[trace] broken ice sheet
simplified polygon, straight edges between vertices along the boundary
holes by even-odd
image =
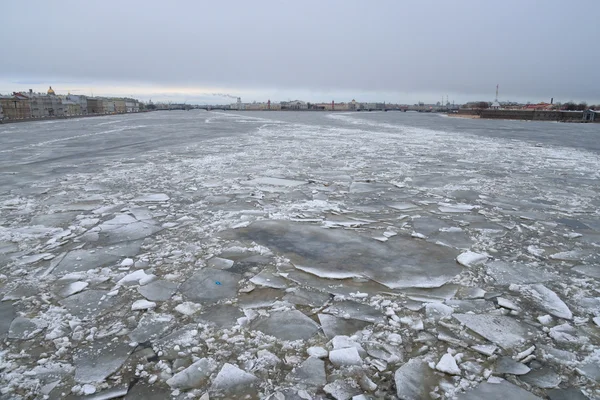
[[[340,318],[327,314],[317,314],[323,331],[328,338],[332,338],[339,335],[352,335],[370,325],[371,323],[354,319],[348,319]]]
[[[297,310],[291,310],[287,311],[279,311],[273,312],[267,317],[260,317],[251,323],[250,329],[257,330],[282,340],[292,340],[307,339],[313,336],[319,330],[319,325],[301,312]]]
[[[228,271],[205,268],[194,274],[180,286],[179,291],[189,300],[203,303],[208,302],[216,302],[223,299],[235,297],[237,294],[237,285],[242,276]]]
[[[227,329],[232,327],[237,324],[237,319],[244,315],[239,308],[229,305],[215,305],[207,308],[200,314],[195,317],[195,320],[200,322],[212,324],[221,329]]]
[[[517,286],[516,288],[523,297],[531,301],[543,310],[559,318],[572,319],[573,316],[567,305],[563,302],[555,292],[540,284],[536,284],[532,285],[525,285]]]
[[[86,271],[90,269],[102,267],[112,264],[124,257],[136,255],[139,251],[141,244],[140,240],[116,245],[110,248],[99,248],[91,250],[81,249],[70,251],[60,262],[54,271],[57,275],[62,273]]]
[[[494,343],[506,349],[510,349],[535,338],[534,334],[536,333],[534,328],[522,323],[511,317],[505,316],[466,314],[453,314],[453,317],[473,331]]]
[[[517,284],[538,283],[554,280],[558,277],[554,274],[553,274],[534,266],[511,262],[497,261],[493,261],[486,264],[485,267],[486,273],[493,277],[500,285],[509,285],[513,283]]]
[[[242,370],[236,366],[228,363],[225,363],[215,378],[211,387],[212,390],[226,392],[239,392],[248,393],[253,385],[255,385],[258,379],[253,375]]]
[[[286,380],[299,383],[302,387],[309,388],[319,388],[325,385],[327,382],[326,378],[325,365],[324,361],[315,357],[309,357],[298,366],[296,367],[287,375]]]
[[[368,305],[352,301],[340,301],[333,303],[323,311],[327,313],[346,319],[353,319],[373,323],[383,323],[385,319],[382,312]]]
[[[97,317],[119,303],[121,300],[116,296],[107,296],[108,290],[86,290],[88,291],[78,293],[59,301],[59,304],[65,308],[69,313],[83,319],[93,317]]]
[[[118,341],[106,340],[96,340],[87,345],[77,349],[73,357],[75,366],[75,381],[78,383],[87,383],[102,382],[109,376],[118,370],[128,358],[130,353],[134,349],[127,344]]]
[[[473,389],[467,391],[457,396],[457,400],[506,400],[510,399],[521,400],[542,400],[541,398],[507,381],[503,380],[498,383],[491,383],[485,382],[481,383]]]
[[[171,388],[178,389],[202,388],[207,382],[210,376],[217,368],[217,364],[213,359],[207,358],[203,358],[195,362],[185,369],[175,374],[166,382]]]
[[[394,377],[397,395],[400,399],[413,400],[418,400],[427,398],[430,392],[436,384],[437,380],[433,372],[426,362],[420,359],[413,358],[396,370]]]
[[[155,280],[147,284],[137,288],[138,292],[144,296],[147,300],[154,301],[165,301],[171,298],[171,297],[176,291],[179,286],[177,283],[172,282],[164,280]]]
[[[441,286],[459,273],[462,269],[453,261],[457,253],[452,249],[413,239],[394,237],[384,244],[345,230],[334,230],[296,223],[280,221],[258,221],[246,227],[236,230],[236,234],[243,238],[254,241],[282,253],[292,261],[296,268],[323,278],[338,279],[357,277],[367,277],[390,288],[421,287],[434,287]]]
[[[168,330],[172,324],[173,316],[168,314],[163,314],[147,313],[142,316],[137,326],[129,335],[130,339],[135,342],[142,343],[158,336]]]

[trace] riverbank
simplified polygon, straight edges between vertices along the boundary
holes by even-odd
[[[480,116],[478,115],[466,114],[448,113],[447,116],[450,117],[456,118],[473,119],[480,119]]]
[[[113,115],[117,115],[134,114],[150,112],[155,110],[143,110],[145,111],[140,111],[133,113],[120,113],[98,114],[92,114],[69,116],[59,116],[36,118],[10,119],[0,120],[0,124],[19,123],[26,122],[45,121],[52,120],[75,119],[95,117],[100,117]]]

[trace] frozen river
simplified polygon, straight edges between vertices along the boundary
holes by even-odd
[[[471,120],[416,113],[171,112],[0,125],[0,399],[187,399],[191,398],[350,399],[600,399],[600,130],[597,125]]]

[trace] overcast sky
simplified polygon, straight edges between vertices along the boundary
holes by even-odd
[[[204,1],[109,1],[28,1],[2,1],[0,16],[0,93],[29,89],[46,90],[49,84],[59,93],[106,95],[131,95],[143,99],[197,102],[230,102],[234,100],[211,93],[227,93],[247,101],[286,100],[298,98],[310,101],[380,100],[399,103],[436,102],[448,94],[450,101],[493,100],[496,83],[500,85],[500,100],[545,101],[584,101],[600,103],[599,1],[595,0],[567,1],[562,0],[384,1],[325,0],[271,1],[250,0]]]

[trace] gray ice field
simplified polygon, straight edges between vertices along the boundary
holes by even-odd
[[[171,112],[0,125],[0,399],[258,399],[509,399],[600,399],[600,139],[596,125],[453,119],[439,115],[408,113]]]

